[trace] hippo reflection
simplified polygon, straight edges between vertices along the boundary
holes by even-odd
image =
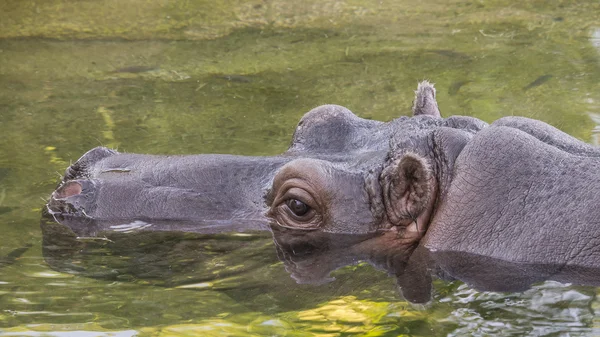
[[[291,229],[272,224],[270,230],[264,228],[237,235],[237,227],[233,224],[208,227],[179,221],[160,220],[151,226],[143,222],[123,224],[117,221],[101,221],[77,218],[59,218],[60,224],[50,217],[42,217],[43,243],[43,255],[49,265],[59,271],[110,280],[141,280],[148,284],[186,288],[202,288],[206,286],[219,290],[243,290],[246,297],[250,288],[254,290],[256,296],[280,286],[279,291],[289,290],[289,285],[274,285],[270,279],[248,279],[245,273],[275,264],[277,256],[284,264],[286,270],[297,283],[318,285],[334,280],[329,274],[338,269],[364,261],[394,277],[406,300],[418,303],[427,302],[431,297],[432,278],[437,277],[446,280],[462,280],[480,290],[495,291],[524,291],[534,283],[551,279],[581,285],[600,285],[597,278],[599,269],[573,267],[564,269],[562,265],[518,263],[459,251],[430,251],[421,245],[413,253],[408,265],[395,230],[380,233],[360,234],[342,234]],[[276,250],[274,255],[272,245],[266,241],[274,241]],[[236,281],[235,277],[242,277],[244,282]],[[243,268],[238,267],[243,260]]]
[[[478,285],[479,279],[461,278],[461,270],[471,268],[472,274],[493,262],[505,262],[504,270],[519,274],[535,271],[535,275],[523,276],[528,283],[544,279],[562,279],[564,274],[581,274],[585,284],[595,285],[600,279],[596,269],[600,263],[600,210],[596,205],[600,200],[596,191],[600,185],[600,149],[588,145],[540,121],[516,117],[505,117],[489,125],[475,118],[458,116],[441,119],[433,86],[424,81],[417,89],[412,117],[402,117],[387,123],[361,119],[343,107],[330,105],[318,107],[305,115],[296,128],[290,148],[283,155],[272,157],[248,157],[223,155],[159,156],[123,154],[104,148],[93,149],[68,168],[63,179],[47,206],[51,213],[69,221],[111,224],[117,226],[140,224],[150,231],[165,227],[179,231],[209,231],[235,223],[235,230],[263,228],[270,222],[278,228],[304,232],[307,237],[342,235],[371,238],[369,246],[387,254],[357,255],[391,269],[402,285],[426,280],[433,256],[446,275]],[[425,292],[407,296],[419,301]],[[526,286],[514,287],[507,285],[506,290],[521,289]],[[331,266],[338,264],[332,255]]]

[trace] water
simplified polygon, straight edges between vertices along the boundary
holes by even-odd
[[[52,269],[42,256],[41,208],[67,165],[93,146],[104,145],[128,152],[175,154],[206,153],[273,155],[286,150],[297,121],[309,109],[324,103],[343,104],[362,117],[383,120],[409,114],[414,87],[421,78],[435,81],[442,115],[472,115],[489,122],[506,115],[521,115],[541,119],[585,141],[597,142],[600,82],[599,3],[585,0],[573,4],[546,2],[351,1],[183,2],[150,1],[133,5],[118,1],[82,2],[56,0],[39,2],[7,0],[0,3],[0,229],[2,236],[0,266],[0,336],[124,336],[249,335],[326,336],[349,335],[389,336],[404,335],[507,335],[590,336],[599,334],[597,288],[568,286],[547,282],[523,293],[509,294],[478,292],[462,284],[436,281],[433,301],[426,306],[413,306],[400,297],[392,278],[364,263],[334,271],[335,281],[320,285],[297,285],[277,258],[271,237],[265,233],[164,239],[164,254],[110,256],[102,247],[71,261],[73,266]],[[173,252],[171,248],[197,247],[199,261]]]

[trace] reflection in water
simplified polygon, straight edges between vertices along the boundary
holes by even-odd
[[[522,90],[525,91],[534,88],[543,84],[553,78],[553,75],[549,74],[544,75],[540,76],[530,83],[524,87],[523,88]]]
[[[260,259],[250,259],[242,265],[229,258],[241,255],[249,257],[263,254],[264,249],[272,250],[263,243],[270,238],[269,232],[238,233],[231,235],[220,235],[227,232],[232,232],[232,227],[213,227],[211,232],[193,230],[189,223],[158,223],[151,225],[141,221],[124,221],[124,224],[98,222],[89,220],[77,221],[73,219],[64,221],[62,225],[44,217],[42,221],[43,241],[43,254],[46,262],[56,270],[97,278],[112,280],[134,280],[156,285],[174,287],[196,285],[200,287],[210,284],[210,288],[217,289],[232,287],[251,287],[255,285],[249,280],[240,283],[237,277],[247,270],[260,267],[259,265],[273,262]]]
[[[33,245],[29,244],[28,244],[23,247],[22,247],[15,249],[5,256],[0,256],[0,268],[14,263]]]
[[[432,276],[447,280],[460,280],[479,290],[503,292],[523,292],[534,284],[549,280],[580,285],[600,286],[600,269],[552,264],[528,264],[458,251],[430,251],[420,245],[408,259],[396,231],[392,230],[360,235],[323,233],[319,231],[295,230],[272,225],[269,232],[266,228],[253,228],[251,232],[239,233],[235,225],[207,226],[185,222],[163,221],[151,225],[141,221],[122,221],[126,224],[72,218],[62,219],[62,225],[44,216],[42,220],[44,258],[48,264],[59,271],[84,275],[90,277],[115,280],[143,280],[151,284],[171,287],[223,289],[258,286],[250,281],[236,282],[236,278],[244,271],[273,263],[272,245],[266,244],[272,238],[275,244],[277,256],[293,279],[300,284],[323,284],[333,280],[330,274],[339,268],[364,261],[394,277],[407,301],[422,303],[431,299]],[[246,256],[243,265],[227,259],[234,254]]]
[[[480,293],[464,285],[459,286],[453,298],[449,296],[440,300],[466,306],[455,310],[447,317],[448,321],[455,323],[457,327],[449,336],[485,335],[490,336],[534,336],[561,335],[565,331],[560,322],[568,321],[569,333],[589,335],[597,335],[599,331],[588,328],[588,324],[593,318],[595,310],[588,305],[596,298],[595,292],[581,289],[565,290],[564,286],[555,282],[547,282],[521,294],[507,294],[488,292]],[[518,323],[524,320],[531,320],[531,325],[525,328]],[[487,314],[494,313],[497,319],[490,320]]]
[[[600,28],[596,28],[594,29],[593,29],[591,34],[590,41],[592,45],[600,50]]]

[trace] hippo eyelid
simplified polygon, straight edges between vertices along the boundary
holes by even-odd
[[[311,193],[302,188],[294,186],[291,186],[281,194],[283,195],[278,199],[279,203],[283,203],[289,201],[287,200],[295,199],[305,204],[309,207],[313,209],[317,208],[315,204],[315,198],[311,194]]]

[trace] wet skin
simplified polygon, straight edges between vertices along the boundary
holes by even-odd
[[[299,121],[289,150],[276,157],[251,157],[220,155],[164,156],[124,154],[104,148],[93,149],[68,168],[62,181],[48,204],[48,211],[64,221],[92,220],[96,224],[143,224],[144,230],[183,230],[202,231],[235,224],[235,230],[264,229],[269,223],[277,228],[327,235],[371,236],[385,240],[373,241],[393,251],[395,270],[411,272],[395,272],[401,284],[421,282],[432,267],[430,253],[455,257],[443,259],[445,276],[464,275],[456,265],[484,266],[491,260],[520,265],[541,266],[545,280],[569,270],[591,269],[588,279],[594,284],[600,277],[594,270],[600,266],[600,209],[596,206],[600,200],[596,192],[600,187],[600,151],[540,121],[517,117],[505,117],[489,125],[475,118],[459,116],[442,118],[437,105],[434,87],[424,81],[417,89],[412,117],[402,117],[387,123],[361,119],[343,107],[330,105],[314,108]],[[413,296],[418,301],[427,296],[425,292]],[[180,221],[182,228],[173,228],[172,221]],[[95,235],[97,231],[89,227],[88,234]],[[478,283],[463,276],[468,283]]]

